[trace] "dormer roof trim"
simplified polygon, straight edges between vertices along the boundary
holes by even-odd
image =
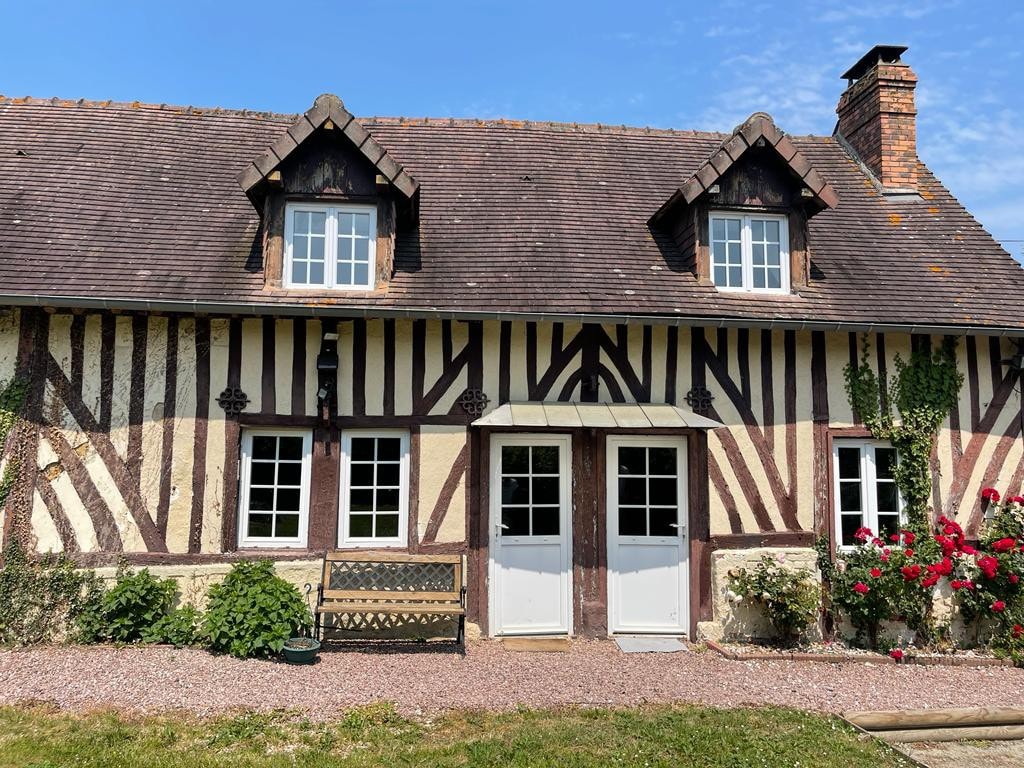
[[[419,184],[370,134],[345,107],[340,98],[332,94],[321,94],[314,102],[313,106],[307,111],[261,155],[253,160],[238,176],[239,183],[246,194],[251,196],[254,188],[266,179],[280,164],[318,129],[331,122],[336,130],[341,131],[393,186],[410,200],[419,189]]]
[[[837,193],[798,151],[793,143],[775,124],[771,116],[763,112],[756,112],[739,125],[661,207],[651,219],[655,222],[679,201],[689,204],[708,191],[747,150],[762,141],[773,148],[791,170],[811,192],[814,199],[825,208],[833,208],[840,202]]]

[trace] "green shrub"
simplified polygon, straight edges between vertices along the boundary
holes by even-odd
[[[178,648],[197,645],[201,642],[200,627],[202,619],[200,612],[193,606],[186,604],[179,607],[157,620],[149,632],[144,635],[143,641],[147,642],[171,644]]]
[[[786,568],[769,555],[763,555],[759,564],[752,570],[742,568],[729,574],[731,590],[738,596],[750,601],[758,606],[775,630],[782,644],[791,644],[817,620],[821,595],[820,587],[811,572],[806,569],[794,569]]]
[[[108,642],[123,643],[156,642],[160,640],[157,630],[172,612],[177,586],[175,580],[156,578],[145,568],[136,572],[119,569],[116,582],[102,597],[94,611],[84,614],[81,621],[81,638],[87,642]]]
[[[209,588],[207,609],[203,624],[203,632],[211,650],[230,654],[239,658],[275,655],[281,651],[286,641],[310,626],[310,614],[298,588],[274,574],[272,561],[242,561],[235,564],[222,583]]]
[[[31,556],[17,541],[12,540],[3,551],[3,566],[0,570],[0,645],[23,645],[77,638],[77,625],[80,618],[91,611],[102,595],[101,582],[92,571],[79,571],[66,555]]]

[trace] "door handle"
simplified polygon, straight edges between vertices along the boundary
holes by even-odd
[[[503,530],[506,530],[510,527],[506,524],[502,523],[498,523],[495,528],[496,532],[496,533],[500,534]]]
[[[680,524],[676,523],[672,523],[668,526],[676,529],[680,529]]]

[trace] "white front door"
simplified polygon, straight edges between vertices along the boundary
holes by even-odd
[[[535,634],[569,634],[572,628],[571,591],[571,438],[567,435],[493,435],[490,447],[490,631],[492,635]]]
[[[648,633],[687,634],[689,618],[687,537],[686,437],[608,436],[607,441],[607,488],[609,628],[612,633]]]

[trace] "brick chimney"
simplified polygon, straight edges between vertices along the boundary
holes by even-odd
[[[838,123],[835,132],[850,145],[862,161],[874,173],[885,191],[917,191],[916,112],[913,96],[918,76],[899,57],[908,49],[904,46],[877,45],[841,76],[848,80],[848,87],[841,96],[837,107]]]

